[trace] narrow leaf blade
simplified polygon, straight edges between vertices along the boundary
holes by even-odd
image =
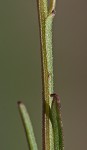
[[[54,142],[54,149],[57,150],[64,150],[63,137],[63,127],[61,117],[61,109],[60,100],[58,96],[59,95],[53,94],[50,95],[54,98],[53,99],[51,107],[51,111],[50,109],[51,113],[51,120],[53,128]]]
[[[18,106],[21,117],[25,131],[28,144],[30,150],[38,150],[37,145],[34,134],[32,125],[29,115],[25,106],[22,102],[19,101],[18,104]]]

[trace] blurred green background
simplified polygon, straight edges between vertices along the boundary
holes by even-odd
[[[35,133],[39,147],[39,150],[41,150],[41,108],[42,104],[41,85],[41,72],[40,53],[39,30],[38,26],[37,5],[35,0],[30,1],[28,0],[0,0],[0,150],[28,150],[27,144],[23,128],[19,114],[17,106],[17,101],[22,100],[27,107],[33,124]],[[59,94],[61,98],[62,108],[62,113],[64,128],[64,136],[65,150],[78,150],[87,149],[87,0],[71,0],[62,1],[61,0],[57,2],[56,11],[56,15],[54,20],[53,29],[53,44],[54,64],[54,68],[55,92]]]

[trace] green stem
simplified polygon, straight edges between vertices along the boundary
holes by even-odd
[[[48,12],[47,1],[48,0],[38,0],[38,7],[40,27],[40,31],[41,45],[41,52],[42,74],[42,80],[43,96],[43,130],[42,128],[43,136],[43,150],[50,150],[54,148],[52,148],[53,142],[53,138],[52,140],[53,135],[52,126],[50,122],[49,115],[49,105],[51,108],[52,98],[50,95],[53,93],[53,64],[52,47],[52,23],[54,15],[55,4],[55,0],[51,0],[50,4],[50,8]]]

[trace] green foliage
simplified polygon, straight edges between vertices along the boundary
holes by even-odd
[[[25,106],[22,102],[19,101],[18,104],[18,106],[21,117],[24,127],[24,129],[25,131],[28,144],[30,150],[38,150],[35,138],[34,134],[33,129],[29,115]]]
[[[43,100],[43,110],[42,115],[43,113],[42,123],[43,127],[42,134],[42,138],[43,142],[42,149],[45,150],[64,150],[63,140],[62,127],[61,115],[60,108],[60,101],[57,95],[56,94],[52,94],[54,93],[53,84],[53,63],[52,44],[52,25],[53,19],[55,15],[55,7],[56,1],[54,0],[50,0],[50,4],[49,9],[48,11],[48,4],[47,0],[37,0],[38,12],[39,17],[40,33],[41,48],[41,52],[42,76],[42,90],[43,96],[42,94]],[[38,149],[37,146],[35,139],[31,122],[28,114],[26,108],[23,103],[18,103],[19,109],[23,123],[27,139],[30,150],[36,150]]]
[[[54,150],[63,150],[64,149],[63,138],[63,134],[62,129],[63,127],[61,117],[61,107],[60,100],[59,96],[54,93],[55,94],[51,94],[51,95],[53,98],[53,99],[50,112],[50,117],[53,128],[54,142]]]

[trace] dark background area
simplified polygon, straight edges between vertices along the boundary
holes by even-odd
[[[35,0],[30,1],[28,0],[0,0],[0,150],[28,150],[27,144],[23,128],[19,114],[17,106],[17,101],[22,100],[27,107],[30,115],[39,147],[40,150],[41,150],[41,109],[42,104],[41,85],[41,72],[40,53],[39,30],[38,25],[37,6]],[[53,29],[53,43],[54,65],[54,70],[55,92],[59,94],[61,98],[62,110],[62,114],[64,129],[64,136],[65,150],[87,150],[87,0],[76,0],[70,1],[71,0],[62,1],[57,1],[56,11],[56,15],[54,20]]]

